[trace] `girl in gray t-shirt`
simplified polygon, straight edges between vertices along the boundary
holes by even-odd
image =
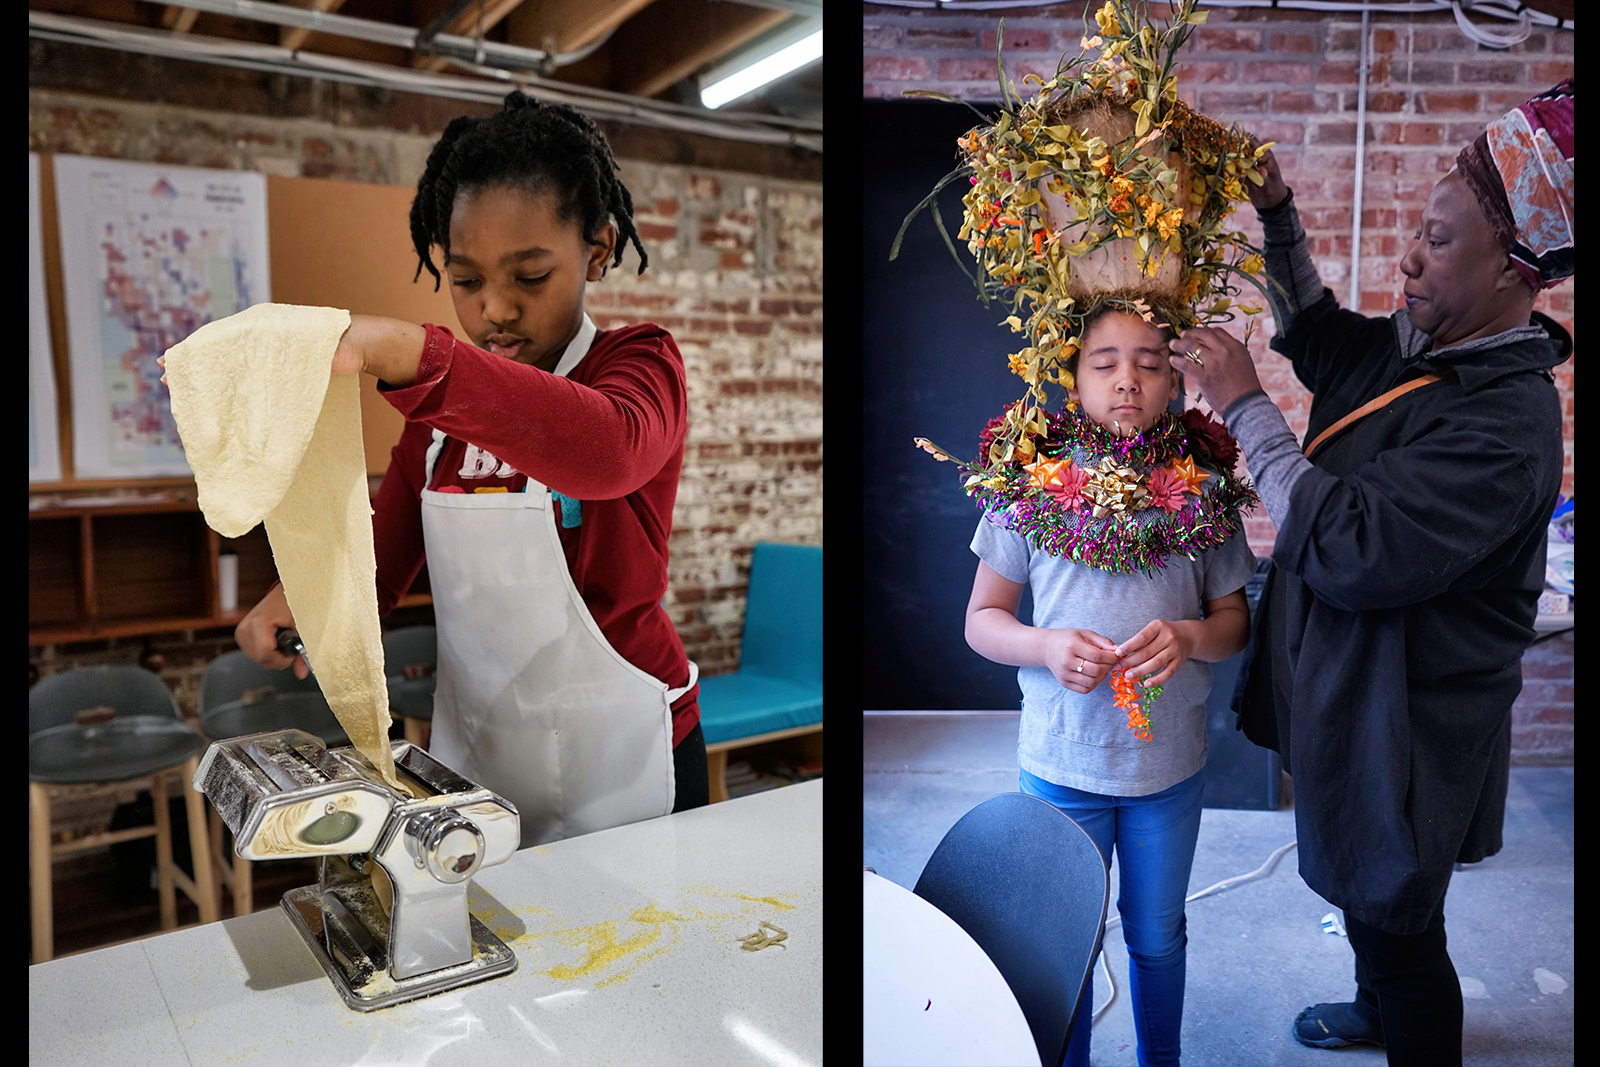
[[[1046,799],[1075,819],[1095,841],[1109,864],[1114,849],[1121,868],[1118,906],[1133,968],[1131,984],[1140,1063],[1177,1063],[1184,983],[1184,901],[1200,820],[1205,742],[1205,706],[1211,683],[1209,664],[1240,653],[1248,639],[1248,609],[1243,590],[1256,564],[1241,532],[1190,559],[1172,552],[1152,575],[1103,570],[1040,551],[998,517],[984,516],[971,543],[979,563],[965,623],[969,645],[990,660],[1017,666],[1023,699],[1019,747],[1022,791]],[[1179,393],[1179,374],[1169,361],[1171,335],[1134,315],[1105,305],[1083,325],[1071,397],[1095,423],[1128,435],[1149,430]],[[1128,713],[1115,705],[1108,676],[1118,668],[1164,690],[1149,709],[1148,740],[1129,728]],[[1075,1024],[1066,1062],[1071,1067],[1088,1067],[1090,1025]],[[1023,586],[1030,585],[1035,609],[1031,626],[1016,617]],[[1092,974],[1078,1018],[1093,1005]]]

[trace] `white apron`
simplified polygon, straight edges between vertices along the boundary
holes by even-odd
[[[446,435],[433,431],[421,508],[438,638],[437,680],[430,750],[442,762],[514,803],[520,815],[523,848],[670,813],[675,799],[670,704],[695,684],[697,669],[691,660],[688,686],[675,690],[626,661],[605,639],[573,583],[559,539],[552,497],[547,487],[529,477],[524,493],[439,493],[428,488]],[[554,371],[566,376],[587,352],[597,330],[586,315],[579,333]]]

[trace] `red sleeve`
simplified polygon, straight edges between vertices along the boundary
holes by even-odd
[[[582,383],[499,357],[454,338],[449,330],[430,323],[415,385],[380,391],[404,416],[491,452],[523,473],[568,496],[586,500],[618,499],[634,492],[656,476],[681,443],[686,431],[686,381],[681,358],[669,335],[658,329],[647,330],[602,353],[592,351],[575,374]]]
[[[432,440],[429,427],[420,423],[407,423],[399,441],[392,450],[390,462],[373,505],[373,524],[379,617],[386,616],[411,587],[424,563],[424,542],[420,506],[420,497],[425,471],[426,452]]]

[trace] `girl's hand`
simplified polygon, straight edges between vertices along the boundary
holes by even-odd
[[[366,369],[365,345],[370,317],[352,314],[350,325],[341,336],[334,355],[331,369],[333,374],[357,374]]]
[[[310,672],[303,657],[288,657],[278,651],[276,644],[278,630],[296,626],[282,586],[278,585],[268,592],[237,625],[235,633],[236,641],[249,658],[264,667],[271,669],[281,669],[292,665],[296,677],[303,680]]]
[[[408,385],[414,381],[416,368],[426,336],[422,327],[392,319],[352,314],[349,326],[339,340],[330,369],[335,374],[356,374],[369,370],[395,385]],[[157,361],[164,372],[165,358],[162,354]],[[160,380],[166,385],[165,373]]]
[[[1076,629],[1047,630],[1045,665],[1063,687],[1080,694],[1087,694],[1106,678],[1118,662],[1115,643],[1092,631]]]
[[[1125,668],[1130,677],[1141,680],[1145,686],[1161,685],[1168,681],[1193,653],[1193,640],[1188,627],[1182,624],[1156,619],[1116,649],[1120,658],[1117,664]]]

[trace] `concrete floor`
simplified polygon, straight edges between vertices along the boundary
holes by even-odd
[[[1572,767],[1513,767],[1506,813],[1505,846],[1499,854],[1454,874],[1445,913],[1451,954],[1465,993],[1464,1050],[1466,1064],[1525,1067],[1574,1063],[1573,920],[1573,771]],[[1345,938],[1322,933],[1319,920],[1334,908],[1303,884],[1291,849],[1270,875],[1188,904],[1188,978],[1182,1040],[1184,1063],[1193,1067],[1379,1067],[1387,1062],[1383,1052],[1366,1046],[1334,1051],[1303,1048],[1289,1035],[1293,1018],[1305,1005],[1352,999],[1354,956]],[[864,717],[864,862],[888,879],[910,888],[945,831],[973,806],[996,793],[1017,791],[1017,712],[870,714]],[[1273,850],[1295,839],[1293,810],[1272,811],[1204,810],[1189,892],[1260,867]],[[1127,982],[1127,955],[1118,927],[1106,932],[1105,951],[1118,988],[1115,1002],[1094,1029],[1092,1060],[1099,1067],[1136,1064]],[[1096,1008],[1108,999],[1103,969],[1096,967]],[[1117,868],[1113,862],[1111,915],[1115,915]]]

